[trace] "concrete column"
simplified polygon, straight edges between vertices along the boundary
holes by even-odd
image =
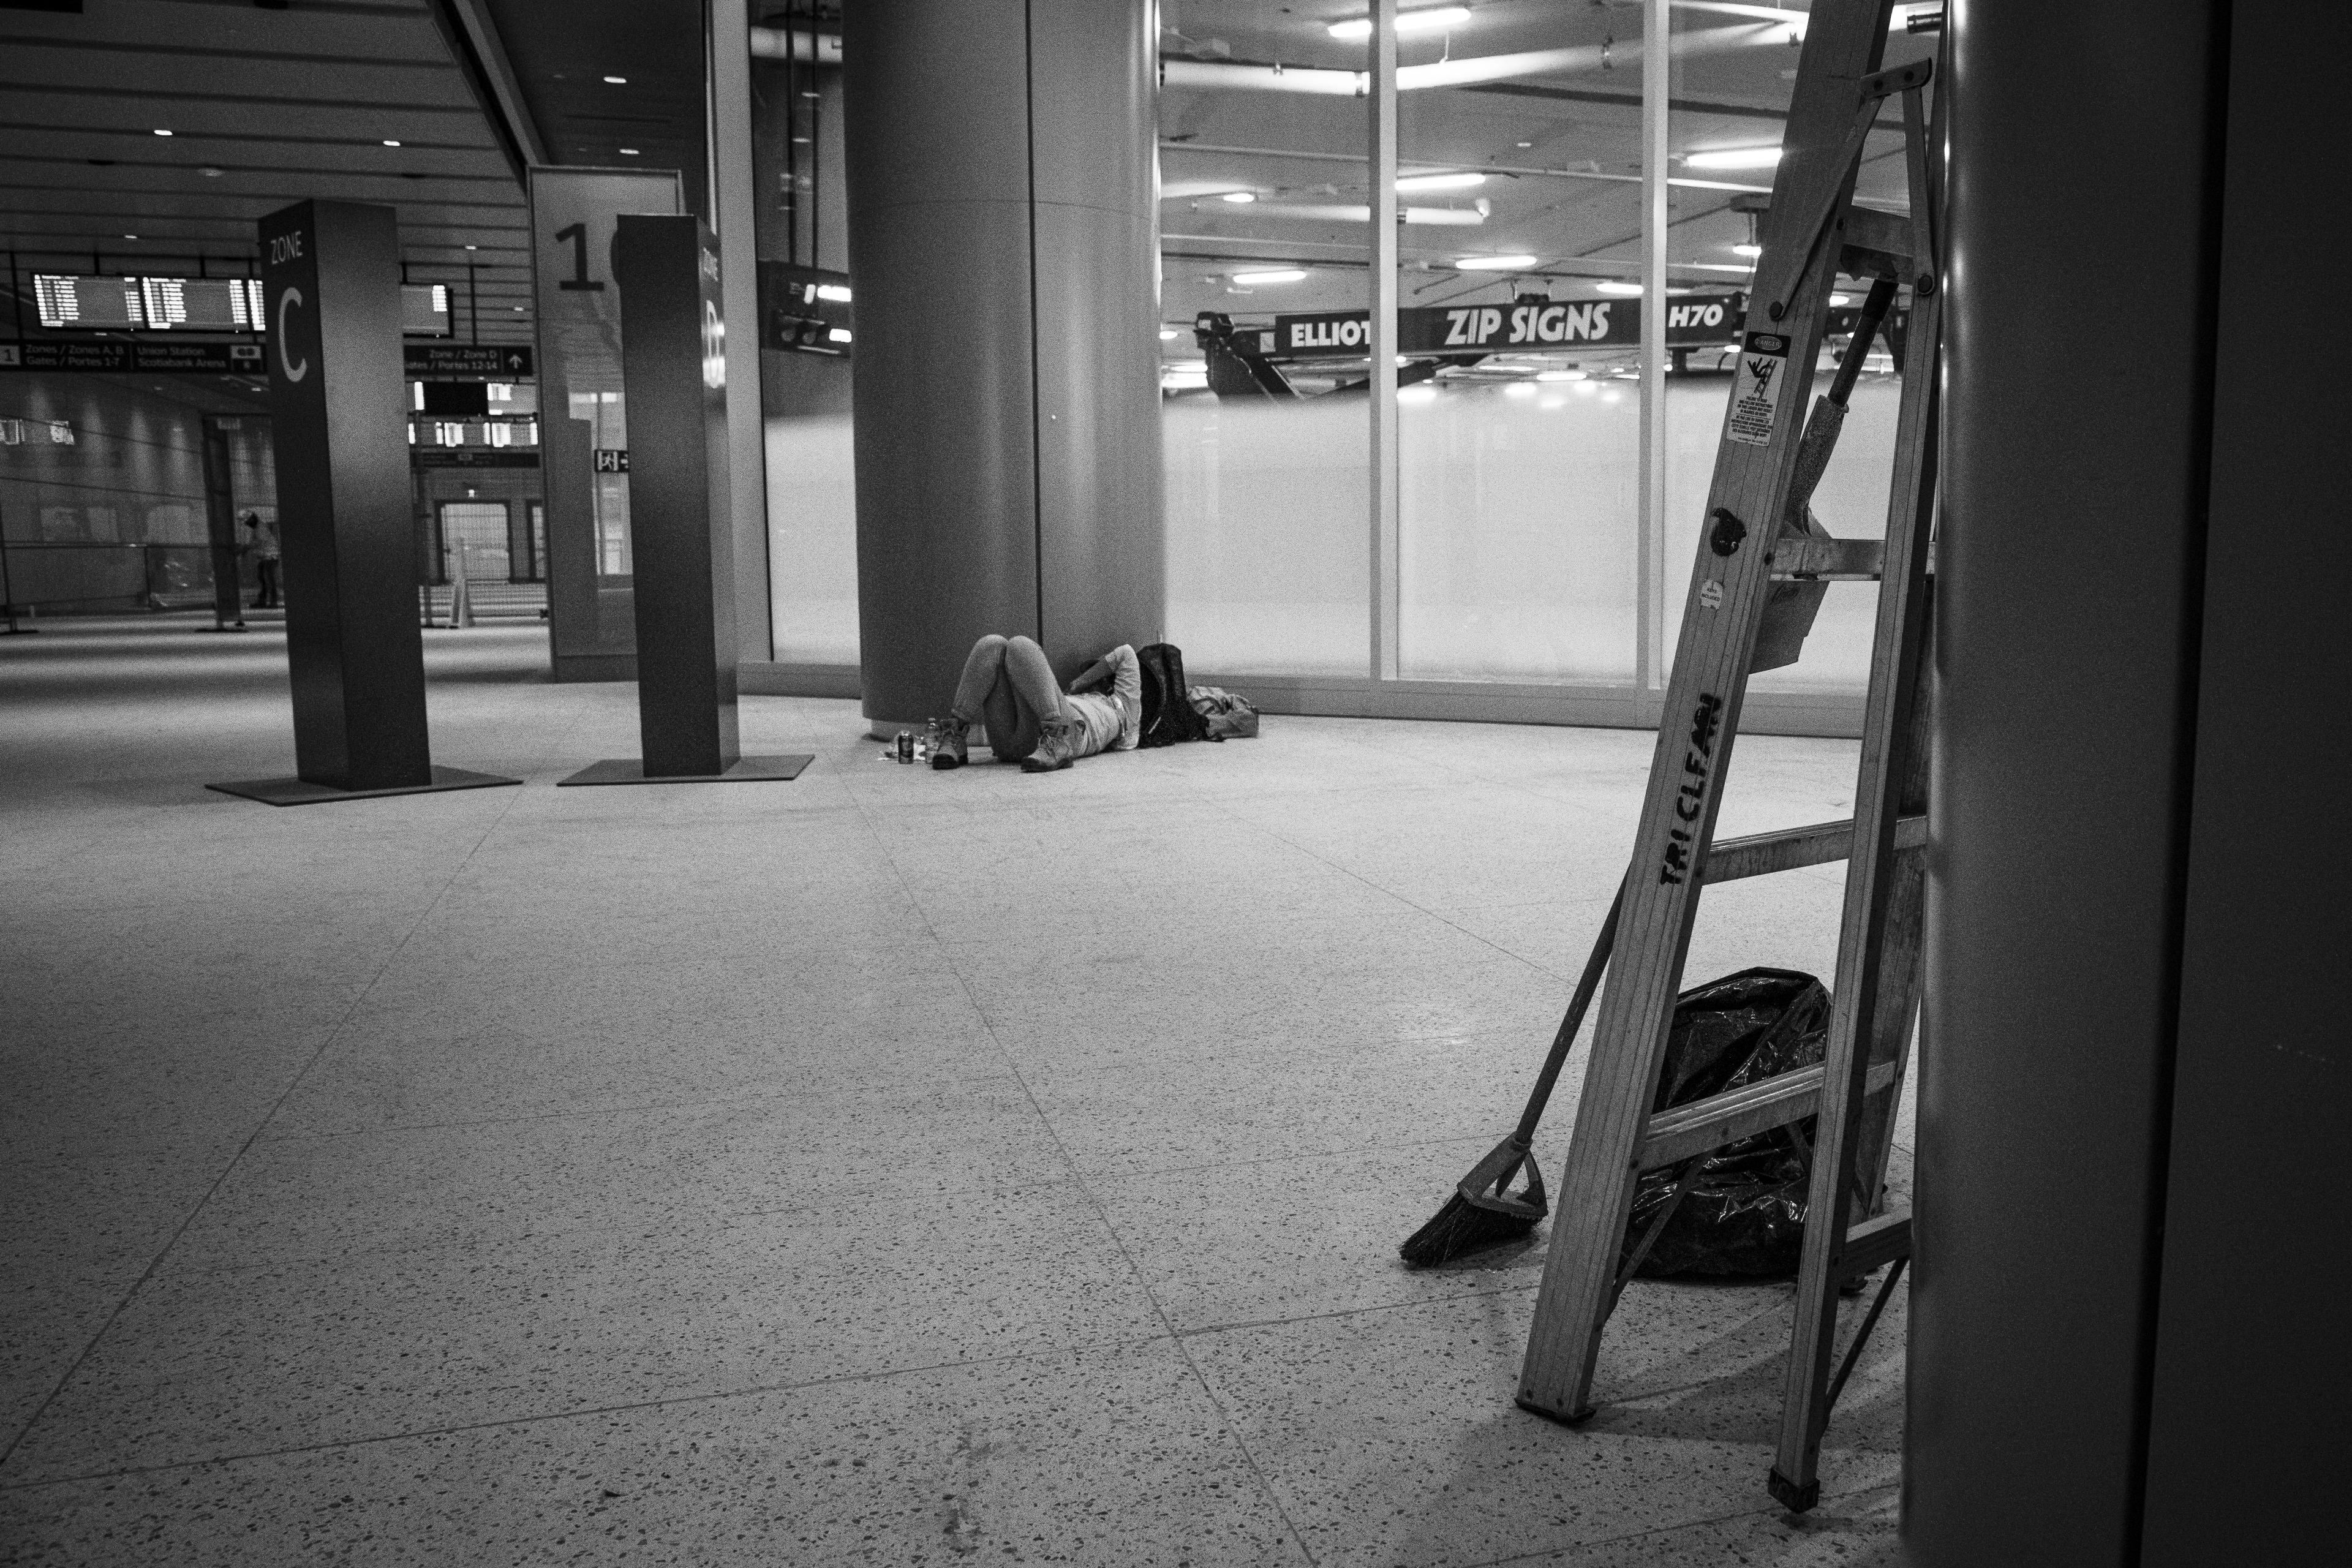
[[[845,8],[844,52],[851,267],[857,310],[854,396],[863,691],[867,720],[886,731],[945,710],[969,644],[986,631],[1036,636],[1065,680],[1108,647],[1160,636],[1164,595],[1157,323],[1156,8],[1150,1],[904,0]]]
[[[2220,112],[2216,0],[2084,0],[2069,7],[1951,6],[1947,502],[1938,540],[1937,670],[1904,1533],[1910,1562],[1931,1568],[2001,1563],[2104,1568],[2139,1562],[2167,1131],[2179,1008],[2179,936],[2211,420]],[[2086,311],[2157,329],[2085,335]]]

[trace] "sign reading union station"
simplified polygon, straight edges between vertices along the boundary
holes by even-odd
[[[1410,354],[1560,350],[1586,347],[1626,347],[1640,342],[1639,300],[1626,299],[1402,309],[1398,311],[1399,351]],[[1277,316],[1263,353],[1280,357],[1361,356],[1369,348],[1369,312],[1359,310]],[[1693,347],[1737,342],[1745,310],[1744,297],[1732,295],[1669,301],[1666,342],[1670,347]]]

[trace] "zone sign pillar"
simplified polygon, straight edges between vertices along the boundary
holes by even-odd
[[[646,777],[722,775],[739,761],[735,575],[725,399],[727,355],[718,241],[697,216],[623,216],[616,220],[613,268],[622,295],[622,377],[629,413],[631,516],[635,565],[635,612],[643,769]]]
[[[410,494],[397,234],[394,208],[379,205],[315,200],[281,209],[259,221],[268,353],[298,775],[308,783],[346,792],[432,787]]]

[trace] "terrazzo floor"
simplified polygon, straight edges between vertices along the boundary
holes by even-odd
[[[0,1559],[37,1563],[1324,1564],[1816,1564],[1894,1561],[1905,1320],[1899,1291],[1829,1430],[1823,1506],[1799,1521],[1765,1497],[1790,1305],[1786,1285],[1634,1284],[1604,1338],[1593,1422],[1568,1430],[1511,1405],[1544,1240],[1446,1269],[1408,1273],[1393,1250],[1513,1119],[1623,863],[1652,738],[1617,731],[1270,718],[1259,741],[1095,758],[1053,776],[985,765],[946,775],[881,762],[849,701],[745,699],[744,750],[817,753],[796,784],[554,790],[580,764],[635,751],[635,687],[548,685],[539,627],[427,633],[436,761],[523,777],[522,787],[276,810],[199,787],[292,769],[282,640],[163,619],[45,623],[41,636],[0,639],[0,1217],[6,1309],[0,1380]],[[1692,980],[1757,963],[1831,972],[1842,870],[1831,866],[1717,889],[1702,910]],[[1740,742],[1721,828],[1727,836],[1845,814],[1853,743],[1756,736]],[[1579,1049],[1538,1151],[1556,1173],[1582,1063]]]

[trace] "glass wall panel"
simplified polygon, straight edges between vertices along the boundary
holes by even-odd
[[[773,648],[780,664],[856,665],[859,657],[851,409],[854,298],[847,265],[839,68],[826,43],[839,32],[838,7],[803,1],[755,12],[751,68],[753,160],[757,195],[761,363]]]
[[[1628,6],[1473,8],[1451,25],[1401,32],[1399,118],[1401,417],[1401,672],[1405,678],[1625,683],[1634,677],[1638,622],[1640,161],[1641,84],[1638,57],[1620,62],[1616,46],[1639,40],[1640,12]]]
[[[1193,0],[1164,0],[1160,136],[1163,393],[1166,421],[1168,632],[1194,668],[1223,672],[1364,675],[1370,669],[1369,426],[1361,329],[1313,332],[1300,353],[1274,342],[1278,317],[1362,313],[1367,308],[1366,105],[1355,89],[1365,47],[1329,33],[1341,10]]]
[[[1803,23],[1749,23],[1753,42],[1738,43],[1728,17],[1700,7],[1676,7],[1670,134],[1675,173],[1668,244],[1670,286],[1684,301],[1737,289],[1743,308],[1796,71]],[[1669,650],[1677,633],[1730,386],[1733,355],[1727,347],[1676,353],[1668,375],[1664,573],[1664,635]],[[1884,537],[1900,384],[1885,335],[1871,342],[1833,458],[1813,498],[1811,511],[1829,533],[1846,538]],[[1861,694],[1866,687],[1876,595],[1874,584],[1832,584],[1798,664],[1754,677],[1751,690]],[[1908,210],[1899,117],[1890,111],[1866,146],[1855,193],[1862,203],[1891,211]],[[1870,280],[1842,276],[1807,405],[1827,390],[1840,360],[1853,349],[1853,318]],[[1890,67],[1932,55],[1935,38],[1897,31],[1889,37],[1885,63]],[[1898,332],[1908,312],[1906,294],[1893,315]]]

